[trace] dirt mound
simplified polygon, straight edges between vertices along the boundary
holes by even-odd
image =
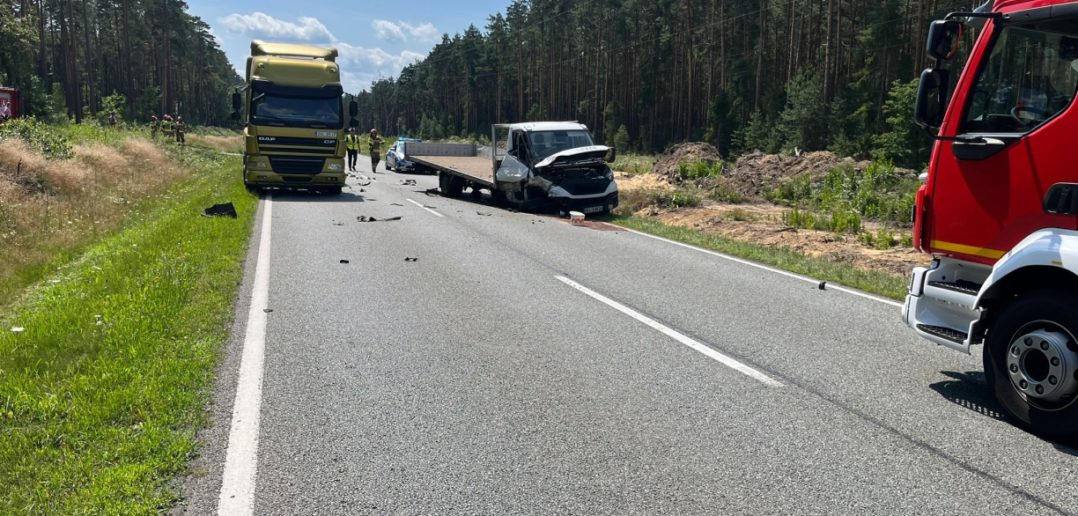
[[[755,152],[741,156],[724,176],[728,178],[733,188],[740,194],[753,198],[760,198],[791,178],[808,174],[814,181],[824,176],[831,170],[841,165],[851,167],[858,170],[863,170],[871,163],[867,161],[857,162],[850,158],[841,158],[829,151],[817,151],[793,155],[780,155]]]
[[[681,170],[682,165],[686,165],[697,162],[705,162],[709,164],[722,160],[719,152],[715,147],[707,143],[693,142],[674,145],[657,158],[652,172],[672,183],[679,183],[683,181]]]

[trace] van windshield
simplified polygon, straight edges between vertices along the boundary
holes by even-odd
[[[584,130],[558,130],[554,131],[541,131],[529,133],[529,141],[536,160],[539,161],[559,152],[575,148],[584,147],[594,145],[589,131]]]

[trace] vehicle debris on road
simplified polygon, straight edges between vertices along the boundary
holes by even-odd
[[[388,218],[380,219],[363,215],[357,217],[357,222],[376,222],[383,221],[381,222],[390,221],[395,221],[403,219],[401,216],[397,216]]]
[[[204,210],[204,216],[210,217],[225,216],[232,218],[237,218],[238,215],[232,202],[227,202],[229,203],[216,204]]]

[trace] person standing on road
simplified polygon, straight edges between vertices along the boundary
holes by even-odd
[[[369,143],[369,150],[371,162],[372,173],[377,173],[377,166],[380,160],[381,146],[383,140],[379,137],[376,129],[372,128],[370,132]]]
[[[354,127],[350,128],[346,137],[346,147],[348,159],[348,170],[352,172],[356,171],[356,165],[358,158],[358,152],[360,149],[360,140]]]

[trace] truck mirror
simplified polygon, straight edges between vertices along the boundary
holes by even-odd
[[[349,116],[353,118],[357,117],[358,115],[358,103],[354,100],[349,103]]]
[[[922,72],[918,88],[915,109],[915,119],[918,125],[927,128],[938,128],[942,123],[943,116],[947,103],[947,97],[949,86],[949,74],[946,70],[929,68]]]
[[[616,148],[610,147],[604,157],[604,161],[608,163],[612,163],[616,161],[617,155]]]
[[[233,92],[231,100],[232,106],[233,111],[238,113],[241,107],[241,97],[239,92]]]
[[[962,24],[954,20],[936,20],[931,23],[928,34],[928,39],[926,48],[929,56],[938,60],[948,60],[952,58],[957,51],[959,42],[962,32]]]

